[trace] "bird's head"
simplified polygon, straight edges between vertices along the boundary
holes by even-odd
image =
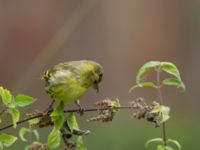
[[[96,90],[98,93],[99,89],[99,84],[102,80],[103,76],[103,69],[101,65],[93,61],[89,61],[87,60],[88,69],[87,74],[87,81],[90,81],[90,86]]]

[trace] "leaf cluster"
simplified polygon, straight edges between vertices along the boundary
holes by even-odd
[[[172,143],[176,145],[179,150],[181,150],[181,147],[178,141],[170,139],[166,140],[165,125],[164,125],[166,121],[168,121],[170,117],[169,113],[170,111],[170,107],[166,106],[163,105],[163,100],[162,96],[161,89],[164,86],[174,86],[183,90],[184,92],[186,89],[186,87],[181,78],[180,73],[176,65],[170,62],[152,61],[148,61],[150,62],[145,63],[139,70],[136,76],[136,85],[132,86],[129,91],[131,91],[137,88],[150,87],[155,89],[158,91],[159,99],[160,103],[158,103],[152,107],[150,113],[153,114],[153,121],[157,122],[155,123],[158,128],[162,123],[163,127],[163,138],[157,138],[151,139],[146,143],[145,147],[147,148],[150,143],[156,142],[160,142],[162,144],[158,144],[156,150],[175,150],[174,148],[168,145],[168,143]],[[155,71],[156,73],[156,82],[150,81],[144,81],[143,77],[149,74],[150,71]],[[162,72],[167,74],[171,77],[164,78],[161,82],[161,78],[160,76]],[[152,116],[150,114],[151,118],[152,120]]]
[[[36,101],[36,99],[27,95],[21,94],[16,95],[18,96],[13,96],[9,90],[2,87],[0,87],[0,95],[2,102],[2,108],[3,110],[0,117],[1,117],[6,114],[10,114],[11,118],[12,116],[13,127],[16,128],[17,126],[17,122],[19,121],[20,117],[20,113],[19,108],[21,107],[25,107],[30,105]],[[3,149],[3,147],[8,147],[15,143],[15,142],[18,138],[14,136],[6,134],[0,134],[0,149]]]

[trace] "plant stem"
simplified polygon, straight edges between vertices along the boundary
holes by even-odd
[[[161,89],[161,85],[160,76],[161,70],[160,65],[157,69],[156,67],[157,75],[157,84],[158,98],[160,102],[161,105],[165,104],[164,103]],[[167,146],[167,142],[166,129],[166,124],[164,121],[162,124],[162,130],[163,138],[163,142],[164,146]]]

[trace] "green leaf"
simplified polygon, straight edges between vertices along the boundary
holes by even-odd
[[[30,145],[28,145],[23,149],[26,150],[30,150]]]
[[[167,150],[164,148],[166,147],[162,145],[158,145],[156,150]]]
[[[146,74],[151,70],[160,65],[160,61],[150,61],[146,63],[139,69],[139,70],[136,77],[136,82],[138,85],[141,81],[142,77]]]
[[[184,92],[186,88],[184,84],[181,80],[174,78],[169,78],[162,81],[163,86],[164,85],[175,86],[178,88],[181,88]]]
[[[59,105],[59,106],[56,107],[51,114],[51,118],[54,124],[54,126],[56,129],[60,129],[63,125],[65,117],[64,114],[64,103],[62,100]]]
[[[22,127],[19,132],[19,136],[22,141],[27,142],[27,138],[26,140],[25,135],[27,133],[31,134],[29,133],[33,133],[35,136],[37,141],[38,139],[39,141],[39,134],[37,130],[34,130]]]
[[[6,106],[10,106],[8,105],[11,104],[13,99],[13,97],[9,90],[5,89],[2,87],[0,87],[0,95],[2,99],[2,101]]]
[[[84,144],[82,136],[78,136],[76,139],[76,144],[77,150],[87,150],[87,149]]]
[[[113,111],[115,113],[119,112],[121,110],[117,108],[121,107],[120,106],[120,104],[119,99],[115,99],[117,100],[112,100],[112,108],[114,108]]]
[[[158,102],[154,107],[153,105],[153,110],[152,108],[151,113],[160,113],[161,109],[161,106]]]
[[[74,113],[70,113],[67,118],[67,124],[69,128],[70,132],[73,132],[74,129],[79,129],[78,122],[77,124],[76,115],[75,117]]]
[[[26,95],[20,94],[18,94],[15,99],[17,106],[24,107],[29,105],[35,102],[37,100],[34,98]]]
[[[120,107],[120,104],[119,99],[115,99],[117,100],[112,100],[112,107],[118,107],[116,108]]]
[[[142,83],[137,83],[139,84],[133,86],[129,89],[129,93],[130,92],[135,89],[137,88],[150,87],[151,87],[155,88],[157,86],[152,82],[140,82]]]
[[[39,140],[40,136],[39,137],[39,132],[36,130],[34,130],[32,131],[36,138],[36,140]]]
[[[47,146],[52,149],[57,148],[60,144],[61,139],[61,135],[60,130],[59,130],[55,128],[53,128],[53,129],[49,135],[48,137]]]
[[[158,144],[157,150],[175,150],[173,148],[169,146],[159,145]]]
[[[0,150],[3,150],[3,145],[1,141],[0,144]]]
[[[168,139],[168,142],[171,143],[175,144],[177,146],[179,150],[181,150],[181,146],[179,142],[175,140],[171,139]]]
[[[28,131],[29,133],[29,129],[22,127],[19,131],[19,136],[22,141],[27,142],[27,138],[26,140],[25,135]]]
[[[40,119],[39,118],[35,118],[28,121],[28,122],[30,126],[33,125],[37,124],[38,122],[39,124]]]
[[[157,142],[161,142],[162,144],[163,140],[162,138],[156,138],[148,140],[145,144],[145,148],[146,148],[150,145],[149,144]]]
[[[1,134],[0,137],[0,143],[3,145],[2,148],[3,146],[8,147],[15,143],[17,139],[17,137],[11,135],[5,134]]]
[[[142,82],[142,77],[147,74],[150,70],[155,69],[155,68],[160,66],[160,70],[165,72],[175,77],[163,80],[163,85],[168,85],[172,86],[172,85],[182,89],[185,90],[186,88],[182,80],[181,79],[180,73],[178,69],[173,63],[169,62],[152,61],[148,61],[150,62],[145,63],[139,70],[136,77],[136,85],[132,86],[129,91],[131,91],[136,88],[147,87],[154,87],[155,89],[156,85],[154,83],[150,82]]]
[[[165,122],[171,117],[169,116],[170,108],[169,107],[161,105],[161,112],[160,110],[161,114],[161,118],[162,118],[160,122],[161,123]]]
[[[158,113],[159,114],[158,117],[159,117],[157,121],[160,123],[158,124],[160,124],[167,121],[170,117],[169,115],[170,111],[170,108],[169,107],[158,104],[154,106],[151,112],[152,113]]]
[[[13,124],[14,124],[14,128],[16,128],[17,124],[18,120],[19,122],[20,117],[20,113],[18,109],[16,108],[10,108],[9,111],[10,115],[11,113]]]
[[[173,63],[169,62],[161,62],[162,70],[174,76],[178,79],[181,80],[180,73],[178,69]]]

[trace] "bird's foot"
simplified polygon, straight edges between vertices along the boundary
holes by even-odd
[[[83,116],[85,111],[85,108],[81,107],[80,109],[79,107],[78,113],[81,115],[79,116]]]
[[[85,107],[84,109],[80,104],[80,101],[79,100],[75,101],[75,103],[78,107],[80,109],[76,112],[80,114],[80,116],[83,116],[85,111]]]

